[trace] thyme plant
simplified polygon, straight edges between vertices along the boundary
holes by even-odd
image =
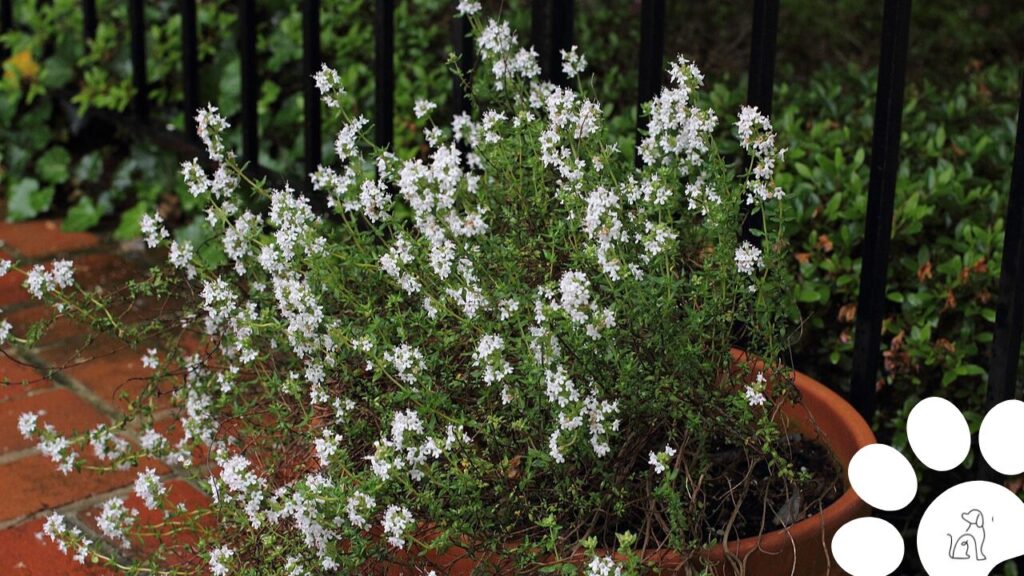
[[[118,294],[99,295],[75,285],[70,262],[29,269],[26,285],[36,295],[141,349],[154,376],[122,422],[63,438],[38,414],[23,414],[19,425],[65,473],[82,466],[122,468],[145,456],[162,459],[206,488],[213,499],[208,510],[181,509],[170,502],[164,482],[150,467],[141,471],[133,489],[147,508],[165,511],[165,525],[196,533],[194,560],[167,567],[173,544],[142,556],[110,553],[57,514],[50,517],[44,531],[66,551],[131,571],[183,574],[357,574],[399,565],[416,574],[445,573],[444,556],[456,549],[480,563],[480,571],[622,574],[646,571],[651,550],[671,550],[685,562],[707,545],[779,525],[769,505],[782,504],[812,478],[792,462],[791,438],[776,423],[780,404],[795,397],[786,369],[740,370],[730,351],[737,342],[773,363],[785,355],[793,316],[774,170],[784,155],[765,115],[743,107],[734,126],[743,157],[724,158],[713,137],[720,117],[702,101],[702,73],[683,57],[670,64],[670,83],[650,105],[638,164],[605,129],[603,107],[587,95],[586,60],[574,49],[563,54],[563,68],[575,85],[563,88],[540,80],[536,53],[519,45],[508,24],[480,19],[477,3],[462,1],[459,9],[470,16],[482,61],[473,81],[475,111],[440,124],[429,101],[415,104],[429,151],[409,158],[373,147],[366,136],[369,120],[350,114],[340,76],[326,65],[314,78],[326,104],[340,119],[335,161],[312,174],[314,194],[326,199],[328,214],[315,213],[306,195],[252,180],[224,139],[229,126],[212,105],[198,114],[198,130],[210,158],[184,163],[181,173],[216,234],[200,246],[173,237],[156,214],[142,219],[149,247],[166,250],[168,265]],[[98,525],[113,547],[129,547],[150,530],[121,498],[104,503]],[[118,301],[140,296],[172,296],[181,304],[173,317],[132,324],[113,313]],[[152,399],[172,386],[175,439],[155,429]],[[739,238],[744,217],[756,220],[757,244]],[[119,435],[130,426],[142,432],[137,446]],[[751,501],[764,515],[741,513]]]

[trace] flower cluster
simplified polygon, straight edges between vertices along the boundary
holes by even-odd
[[[587,64],[586,57],[578,52],[578,47],[574,44],[569,51],[560,50],[562,62],[562,71],[568,77],[574,77],[580,75],[586,68]]]
[[[746,184],[749,194],[746,201],[751,204],[758,201],[777,200],[784,196],[783,189],[774,185],[773,181],[776,163],[782,161],[786,150],[776,148],[775,136],[769,120],[754,107],[745,106],[741,109],[736,125],[741,145],[750,158],[752,165],[751,175]]]
[[[118,543],[125,548],[131,548],[126,532],[132,528],[139,514],[138,510],[126,507],[124,499],[119,498],[112,498],[104,503],[100,513],[97,517],[97,524],[103,534]]]

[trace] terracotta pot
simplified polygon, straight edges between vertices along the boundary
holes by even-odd
[[[784,428],[820,442],[830,448],[842,468],[846,489],[843,495],[820,513],[786,528],[712,547],[696,555],[698,560],[692,564],[709,563],[717,576],[820,576],[845,574],[832,560],[830,546],[833,535],[846,522],[869,513],[870,509],[850,488],[845,472],[852,457],[862,447],[876,442],[875,437],[869,426],[854,408],[829,388],[802,373],[795,372],[795,386],[801,392],[802,404],[786,404],[781,407]],[[459,546],[454,546],[441,553],[428,553],[427,558],[436,568],[438,574],[460,575],[481,574],[515,574],[514,569],[503,565],[498,555],[490,553],[474,554]],[[641,554],[646,560],[661,567],[661,574],[687,575],[696,573],[694,566],[684,566],[682,557],[674,551],[649,550]],[[383,572],[390,576],[423,573],[397,559]],[[755,371],[764,370],[763,362],[735,348],[732,353],[736,363],[745,362]],[[581,556],[575,563],[582,565],[586,562]]]
[[[795,384],[802,396],[802,403],[783,405],[782,410],[790,430],[798,431],[809,438],[816,438],[831,449],[842,468],[846,490],[843,495],[819,514],[805,519],[787,528],[728,543],[728,553],[745,568],[743,572],[738,571],[733,564],[726,560],[726,546],[719,545],[700,555],[714,564],[716,574],[733,576],[741,573],[747,576],[817,576],[845,574],[831,558],[830,546],[833,535],[845,522],[869,514],[870,508],[851,490],[845,473],[851,459],[861,447],[877,442],[869,426],[855,409],[837,394],[822,384],[799,372],[795,372]],[[744,353],[734,349],[734,357],[742,358]]]

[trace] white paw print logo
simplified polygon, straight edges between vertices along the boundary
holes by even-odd
[[[985,576],[1001,562],[1024,555],[1024,502],[1004,486],[986,481],[970,481],[951,487],[936,498],[928,507],[920,520],[916,543],[921,563],[929,576]],[[919,402],[910,413],[907,424],[908,439],[913,452],[924,465],[936,471],[948,471],[961,464],[970,451],[971,439],[967,423],[960,411],[948,400],[932,397]],[[900,452],[887,445],[873,444],[860,449],[850,462],[848,472],[851,486],[862,499],[876,509],[891,511],[902,509],[912,501],[917,491],[917,480],[910,463]],[[854,576],[887,576],[898,568],[904,556],[904,542],[898,530],[884,519],[867,517],[854,520],[841,527],[832,540],[832,552],[839,566]],[[994,407],[984,418],[978,435],[982,456],[995,471],[1005,475],[1024,474],[1024,401],[1008,400]]]

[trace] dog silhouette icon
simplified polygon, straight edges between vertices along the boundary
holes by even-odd
[[[947,533],[949,541],[949,558],[958,560],[973,559],[980,561],[986,560],[983,550],[985,540],[984,517],[983,513],[976,508],[960,515],[967,524],[967,529],[954,540],[952,533]]]

